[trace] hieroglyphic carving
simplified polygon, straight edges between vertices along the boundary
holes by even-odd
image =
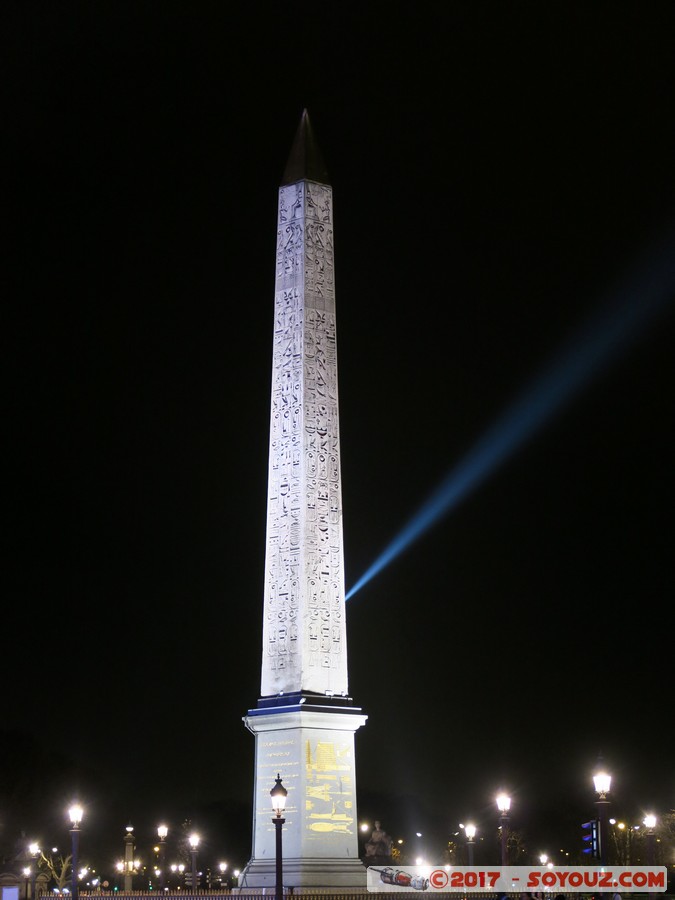
[[[299,690],[347,692],[345,639],[336,334],[332,218],[332,194],[331,187],[302,180],[279,191],[269,475],[262,695]]]

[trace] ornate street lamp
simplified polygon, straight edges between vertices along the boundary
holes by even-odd
[[[497,795],[496,802],[500,812],[501,844],[501,866],[505,868],[508,864],[508,837],[509,813],[511,802],[510,797],[504,793]]]
[[[228,866],[227,862],[219,862],[219,867],[220,875],[219,879],[221,888],[225,887],[225,880],[226,878],[225,873]]]
[[[40,849],[38,844],[34,842],[30,844],[28,849],[33,861],[31,868],[31,900],[36,900],[36,880],[38,860],[40,856]]]
[[[200,839],[198,834],[194,833],[189,838],[191,858],[191,863],[192,887],[193,891],[197,889],[198,884],[197,879],[197,850]]]
[[[647,814],[644,819],[643,823],[647,829],[646,837],[647,843],[647,862],[649,866],[653,866],[655,863],[655,829],[657,822],[656,816],[652,814]],[[650,892],[649,897],[652,898],[656,895]]]
[[[135,839],[133,833],[133,827],[130,823],[126,828],[124,839],[124,892],[131,892],[133,889],[133,878],[135,866],[134,856],[135,846]]]
[[[472,824],[467,824],[464,828],[467,840],[468,859],[469,867],[474,865],[474,841],[476,833],[476,826]]]
[[[283,900],[283,868],[282,845],[282,827],[285,822],[284,813],[287,795],[287,791],[283,786],[278,772],[274,787],[270,791],[272,806],[276,817],[272,820],[275,828],[276,870],[276,879],[275,900]]]
[[[643,823],[647,829],[646,837],[647,839],[647,860],[649,866],[653,866],[655,856],[654,851],[655,829],[657,822],[656,816],[652,814],[649,814],[644,817]]]
[[[70,830],[71,836],[71,849],[72,855],[71,859],[72,867],[72,900],[78,900],[79,895],[78,876],[78,862],[80,826],[83,816],[83,808],[78,804],[74,804],[69,810],[69,816],[72,826]]]
[[[593,777],[595,790],[598,795],[596,802],[598,813],[599,836],[598,859],[601,866],[607,863],[607,852],[609,847],[607,821],[607,812],[610,802],[606,795],[610,792],[611,781],[611,777],[605,770],[602,764],[602,758],[599,756],[597,769]]]
[[[159,882],[160,890],[164,891],[166,882],[165,873],[165,861],[166,839],[168,832],[168,827],[165,825],[160,825],[157,830],[159,839]]]

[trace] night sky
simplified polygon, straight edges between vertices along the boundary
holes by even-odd
[[[241,721],[259,697],[277,200],[278,188],[303,109],[307,109],[333,185],[346,588],[357,581],[460,462],[559,358],[571,363],[589,349],[584,324],[599,312],[607,330],[628,307],[639,321],[551,415],[538,408],[530,431],[447,513],[347,602],[350,695],[369,719],[355,737],[359,817],[379,818],[391,833],[433,832],[442,840],[470,817],[487,833],[496,825],[495,793],[511,791],[513,826],[529,829],[533,851],[564,821],[574,830],[593,809],[592,771],[600,751],[614,777],[613,808],[634,821],[675,808],[673,697],[675,294],[675,6],[669,2],[331,4],[9,2],[2,9],[3,204],[6,222],[3,319],[5,526],[2,730],[5,796],[22,797],[11,766],[32,758],[31,742],[65,760],[52,769],[36,763],[27,781],[56,785],[57,819],[78,794],[91,827],[121,840],[128,821],[140,832],[189,818],[206,832],[207,808],[228,811],[210,842],[222,854],[237,840],[249,849],[255,742]],[[3,813],[3,828],[39,832],[44,814]]]

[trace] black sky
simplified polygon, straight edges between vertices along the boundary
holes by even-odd
[[[300,115],[307,108],[333,184],[346,583],[353,584],[447,474],[601,303],[619,293],[633,262],[672,229],[675,212],[675,7],[670,3],[424,3],[394,9],[390,4],[30,3],[5,4],[2,14],[7,286],[3,330],[6,529],[3,726],[11,737],[34,736],[92,769],[104,787],[90,815],[117,825],[193,815],[209,803],[247,810],[253,791],[253,739],[241,722],[259,694],[277,191]],[[497,788],[511,789],[522,824],[551,820],[553,809],[575,821],[592,806],[591,770],[600,749],[614,774],[616,804],[629,816],[674,808],[672,667],[674,327],[669,304],[650,327],[453,511],[347,603],[350,692],[369,720],[356,737],[359,812],[404,830],[490,817]]]

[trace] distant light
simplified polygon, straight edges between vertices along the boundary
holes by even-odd
[[[511,798],[506,794],[502,793],[497,796],[496,801],[498,808],[500,812],[505,813],[509,811],[511,803]]]
[[[83,817],[83,808],[78,804],[74,804],[69,810],[69,817],[74,828],[78,827]]]
[[[600,771],[593,776],[593,780],[596,792],[603,798],[610,790],[611,780],[611,776],[604,771]]]

